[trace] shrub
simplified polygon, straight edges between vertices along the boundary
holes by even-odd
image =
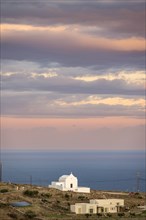
[[[78,196],[79,201],[80,200],[83,200],[87,197],[83,196]]]
[[[36,217],[36,216],[35,212],[34,212],[30,210],[29,209],[26,213],[25,211],[25,216],[28,218],[32,219]]]
[[[16,214],[14,213],[10,213],[7,215],[14,219],[17,219],[18,218]]]
[[[48,198],[52,197],[52,194],[48,193],[41,193],[41,196],[44,197]]]
[[[8,192],[8,189],[2,189],[1,188],[0,193],[4,193]]]
[[[108,217],[112,217],[112,214],[108,213],[107,214]]]
[[[66,199],[69,199],[70,196],[68,196],[70,195],[66,193],[65,196]]]
[[[38,191],[37,190],[31,191],[32,190],[27,190],[23,192],[23,194],[30,197],[34,197],[38,195]]]
[[[118,213],[118,216],[121,217],[125,216],[125,213]]]
[[[42,199],[40,200],[44,203],[45,203],[49,202],[45,199]]]
[[[2,203],[0,201],[0,208],[4,208],[8,206],[8,204]]]
[[[130,211],[130,216],[135,216],[136,214],[135,213],[131,213]]]
[[[85,214],[86,218],[89,218],[90,214],[86,213],[88,214]]]
[[[102,216],[102,213],[97,213],[97,216],[100,217]]]

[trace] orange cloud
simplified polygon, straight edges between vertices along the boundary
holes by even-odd
[[[32,37],[32,34],[34,34],[33,39],[34,37],[38,41],[42,36],[46,42],[44,42],[45,47],[46,47],[48,40],[53,37],[54,41],[54,43],[56,39],[58,41],[60,38],[62,42],[62,39],[66,39],[66,42],[71,39],[72,44],[75,44],[81,48],[100,49],[119,51],[141,51],[145,50],[145,39],[141,37],[132,37],[124,39],[119,39],[100,37],[96,36],[96,37],[85,33],[73,31],[65,26],[59,26],[55,27],[51,26],[43,27],[36,27],[29,25],[22,25],[6,24],[2,24],[1,26],[1,30],[4,37],[5,38],[22,38],[24,32],[25,34],[25,38],[30,36]],[[37,35],[35,34],[37,31]]]

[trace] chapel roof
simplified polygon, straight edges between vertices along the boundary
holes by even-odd
[[[75,176],[71,173],[70,175],[62,175],[59,179],[59,181],[65,181],[69,176],[73,176],[73,177]]]

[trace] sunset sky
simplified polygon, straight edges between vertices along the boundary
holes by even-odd
[[[33,0],[29,1],[25,0],[1,0],[1,52],[2,56],[1,65],[1,138],[2,149],[27,149],[80,150],[84,149],[111,150],[142,150],[145,146],[145,50],[145,0],[107,0],[97,1],[93,0],[89,1],[83,0],[54,1]]]

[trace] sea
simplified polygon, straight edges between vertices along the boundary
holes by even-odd
[[[40,186],[47,186],[53,181],[57,181],[61,175],[68,175],[72,172],[78,179],[79,183],[79,186],[84,186],[89,187],[96,190],[109,190],[122,191],[129,192],[146,191],[146,178],[145,167],[146,163],[145,158],[145,151],[101,151],[97,150],[75,151],[48,151],[28,150],[21,151],[15,150],[11,151],[3,151],[1,156],[3,165],[2,178],[3,182],[7,182],[25,184],[32,184]]]

